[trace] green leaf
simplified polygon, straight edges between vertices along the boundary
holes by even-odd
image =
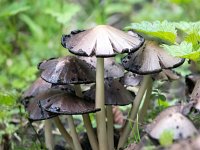
[[[195,61],[199,61],[200,59],[200,49],[199,49],[195,51],[193,51],[193,48],[192,43],[189,43],[185,41],[182,42],[178,45],[169,45],[171,46],[164,44],[161,46],[166,50],[172,55],[176,57],[179,57],[189,59]]]
[[[200,43],[199,45],[200,41],[200,34],[199,34],[196,32],[191,32],[193,33],[188,34],[185,38],[184,40],[189,43],[192,43],[193,47],[194,50],[198,50],[200,47]]]
[[[140,23],[132,23],[131,26],[130,26],[125,29],[131,30],[131,29],[143,34],[151,37],[160,39],[167,42],[174,43],[175,43],[176,39],[177,32],[173,23],[170,23],[166,21],[160,22],[161,21],[150,22],[144,21]]]
[[[199,34],[200,34],[200,21],[196,22],[185,22],[181,21],[183,22],[177,22],[173,23],[176,28],[188,34],[193,33],[191,32],[195,32]]]
[[[16,102],[16,99],[14,95],[4,92],[0,92],[0,105],[3,106],[14,106]]]
[[[172,131],[170,130],[164,130],[159,139],[160,144],[163,146],[168,146],[172,144],[173,143],[173,139],[174,135]]]
[[[17,14],[28,10],[29,9],[31,8],[23,2],[15,2],[11,4],[6,7],[1,11],[0,16],[1,17],[7,17],[17,15]]]

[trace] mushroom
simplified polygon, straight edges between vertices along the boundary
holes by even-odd
[[[61,133],[72,148],[74,147],[71,136],[69,134],[65,129],[62,124],[58,116],[58,115],[48,112],[47,112],[39,105],[39,101],[38,101],[40,94],[40,93],[44,92],[49,89],[53,87],[54,88],[59,88],[69,92],[73,92],[73,91],[72,87],[68,85],[58,86],[54,86],[51,84],[45,81],[41,78],[39,77],[25,92],[22,96],[22,101],[25,107],[25,108],[29,115],[29,119],[32,121],[45,120],[45,140],[46,144],[49,149],[53,149],[53,141],[51,128],[51,121],[47,120],[53,117],[55,123]]]
[[[192,92],[198,79],[200,78],[199,74],[190,74],[185,77],[186,89],[186,95],[190,95]]]
[[[174,57],[170,55],[161,48],[157,42],[153,41],[146,41],[143,46],[137,51],[133,53],[130,53],[122,59],[122,64],[125,68],[127,70],[141,75],[145,75],[135,99],[129,117],[132,120],[134,120],[138,111],[142,98],[148,86],[149,90],[151,90],[152,86],[151,82],[151,78],[149,74],[157,73],[162,71],[164,69],[168,69],[177,67],[184,63],[184,59]],[[130,125],[127,121],[123,130],[119,141],[118,148],[122,147],[127,139],[128,135],[129,134],[131,130]],[[149,96],[152,92],[148,92],[148,95],[145,96]]]
[[[168,131],[173,133],[173,139],[175,140],[184,139],[195,135],[199,132],[197,130],[189,119],[180,112],[185,108],[180,105],[179,106],[175,106],[167,109],[162,112],[155,118],[153,122],[146,126],[146,132],[153,138],[158,140],[160,138],[164,131]]]
[[[99,145],[99,149],[107,150],[108,146],[106,134],[105,111],[105,105],[104,107],[105,102],[104,97],[104,57],[109,57],[114,56],[118,53],[123,53],[136,51],[143,44],[144,40],[142,37],[137,34],[131,31],[131,35],[124,32],[120,30],[114,28],[108,25],[99,25],[95,27],[87,30],[71,32],[71,34],[63,36],[61,42],[62,46],[66,48],[71,52],[77,55],[84,56],[91,56],[95,55],[97,57],[96,70],[96,108],[100,108],[102,110],[99,112],[97,112],[97,130]],[[109,148],[113,149],[113,146],[109,146]]]
[[[38,68],[42,71],[41,73],[41,77],[48,82],[58,85],[73,84],[74,84],[74,87],[76,95],[80,97],[82,96],[82,92],[79,84],[86,83],[91,83],[95,81],[95,68],[91,65],[82,60],[81,60],[74,56],[65,56],[65,57],[49,59],[39,63]],[[98,144],[94,134],[89,115],[87,114],[83,114],[83,119],[88,135],[91,145],[93,149],[97,149],[98,148]],[[73,136],[76,148],[81,149],[81,146],[78,140],[77,135]],[[68,121],[72,121],[73,120],[72,116],[68,116]],[[71,126],[73,131],[75,126]],[[69,123],[72,124],[73,122]]]

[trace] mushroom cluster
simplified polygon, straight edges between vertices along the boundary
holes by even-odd
[[[135,130],[136,124],[128,122],[131,120],[135,121],[138,113],[140,117],[139,121],[142,121],[147,110],[152,89],[152,79],[157,80],[172,80],[177,79],[180,77],[169,69],[178,67],[184,63],[184,59],[173,57],[160,47],[158,42],[153,41],[144,41],[144,38],[132,31],[124,32],[108,25],[100,25],[87,30],[79,30],[73,31],[69,34],[62,36],[61,41],[62,46],[67,49],[72,53],[79,56],[68,56],[46,60],[39,64],[38,68],[41,72],[41,77],[25,92],[23,97],[25,107],[29,114],[29,119],[33,121],[53,118],[57,126],[72,148],[78,150],[82,150],[75,128],[72,115],[82,114],[88,136],[92,149],[97,150],[110,150],[123,148],[131,131],[132,126]],[[153,138],[158,138],[163,130],[159,129],[154,129],[155,123],[159,122],[165,130],[165,124],[177,119],[177,123],[171,124],[171,129],[176,129],[178,124],[182,124],[179,129],[185,130],[187,125],[191,125],[191,129],[197,134],[197,130],[192,126],[190,121],[181,113],[178,105],[174,112],[170,116],[161,114],[162,117],[158,117],[146,131]],[[112,106],[118,105],[122,106],[132,104],[130,112],[122,129],[118,144],[114,145],[114,134]],[[65,130],[59,118],[59,115],[67,115],[70,128],[70,134]],[[96,113],[97,135],[94,132],[88,113]],[[113,57],[124,53],[128,53],[122,60],[122,65],[117,63]],[[80,84],[88,84],[92,83],[86,91],[81,88]],[[185,137],[190,136],[188,132],[183,134],[181,131],[181,137]],[[127,91],[136,86],[139,87],[138,90]],[[174,138],[180,137],[180,131]]]

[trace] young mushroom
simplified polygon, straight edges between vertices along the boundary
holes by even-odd
[[[96,69],[96,108],[100,108],[102,110],[101,111],[97,113],[96,118],[97,116],[97,132],[99,144],[99,149],[102,150],[107,150],[108,148],[108,144],[106,135],[105,110],[105,105],[104,107],[105,102],[104,97],[104,57],[109,57],[114,56],[119,53],[123,53],[132,52],[136,51],[139,47],[141,47],[144,41],[142,37],[137,34],[132,32],[132,34],[130,35],[122,31],[112,27],[108,25],[99,25],[95,27],[87,30],[81,31],[73,31],[68,35],[64,35],[62,38],[61,44],[71,52],[77,55],[86,56],[94,56],[94,54],[97,58]]]
[[[148,85],[149,89],[152,88],[151,81],[151,76],[147,74],[152,74],[160,72],[164,69],[168,69],[177,67],[184,63],[184,59],[174,57],[170,55],[160,47],[158,43],[154,41],[146,41],[143,46],[138,51],[129,54],[122,59],[122,64],[126,70],[142,75],[145,75],[135,99],[129,117],[132,120],[134,120],[138,111],[142,98],[147,88]],[[131,126],[130,125],[127,121],[122,134],[120,138],[118,148],[123,147],[123,146],[127,139],[128,135],[129,134],[131,130]],[[147,93],[151,94],[151,91]]]
[[[184,109],[188,109],[184,106],[178,105],[179,106],[174,106],[170,108],[168,108],[159,114],[153,121],[153,122],[146,126],[146,132],[153,138],[158,140],[165,131],[170,132],[172,132],[174,140],[185,139],[189,137],[191,137],[199,133],[198,132],[198,131],[192,123],[183,113],[186,113]]]

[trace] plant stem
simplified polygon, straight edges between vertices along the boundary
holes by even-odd
[[[70,135],[66,130],[63,125],[59,117],[55,117],[54,120],[55,123],[60,132],[65,139],[67,143],[71,146],[72,149],[74,149],[73,141]]]
[[[102,110],[96,113],[97,125],[97,132],[99,144],[99,150],[107,150],[108,148],[106,129],[105,112],[105,107],[104,84],[104,58],[97,58],[96,71],[96,108],[100,108]]]
[[[106,107],[107,121],[107,130],[108,144],[109,150],[114,150],[114,133],[113,122],[113,118],[112,105],[107,105]]]
[[[53,138],[52,131],[52,124],[51,119],[46,120],[44,122],[45,126],[44,130],[45,128],[45,144],[48,150],[53,150],[54,148]]]
[[[132,108],[129,115],[129,119],[127,119],[127,120],[125,124],[121,135],[119,141],[118,145],[118,149],[124,146],[124,145],[128,138],[128,136],[130,132],[132,127],[132,123],[128,123],[130,122],[128,120],[135,120],[137,113],[139,109],[140,104],[142,100],[144,94],[147,86],[149,83],[150,78],[151,80],[151,76],[149,75],[145,75],[143,78],[143,80],[138,92],[137,93],[136,98],[135,98],[133,103]]]
[[[91,146],[93,150],[98,150],[98,145],[97,138],[94,132],[91,122],[89,115],[90,114],[84,114],[82,115],[84,124],[86,128],[87,133],[90,143]],[[77,96],[81,97],[83,96],[82,93],[80,86],[81,85],[74,85],[75,91]]]
[[[77,150],[82,150],[82,148],[79,141],[77,133],[75,127],[72,115],[68,115],[67,118],[70,130],[71,135],[73,140],[74,145],[74,149]]]

